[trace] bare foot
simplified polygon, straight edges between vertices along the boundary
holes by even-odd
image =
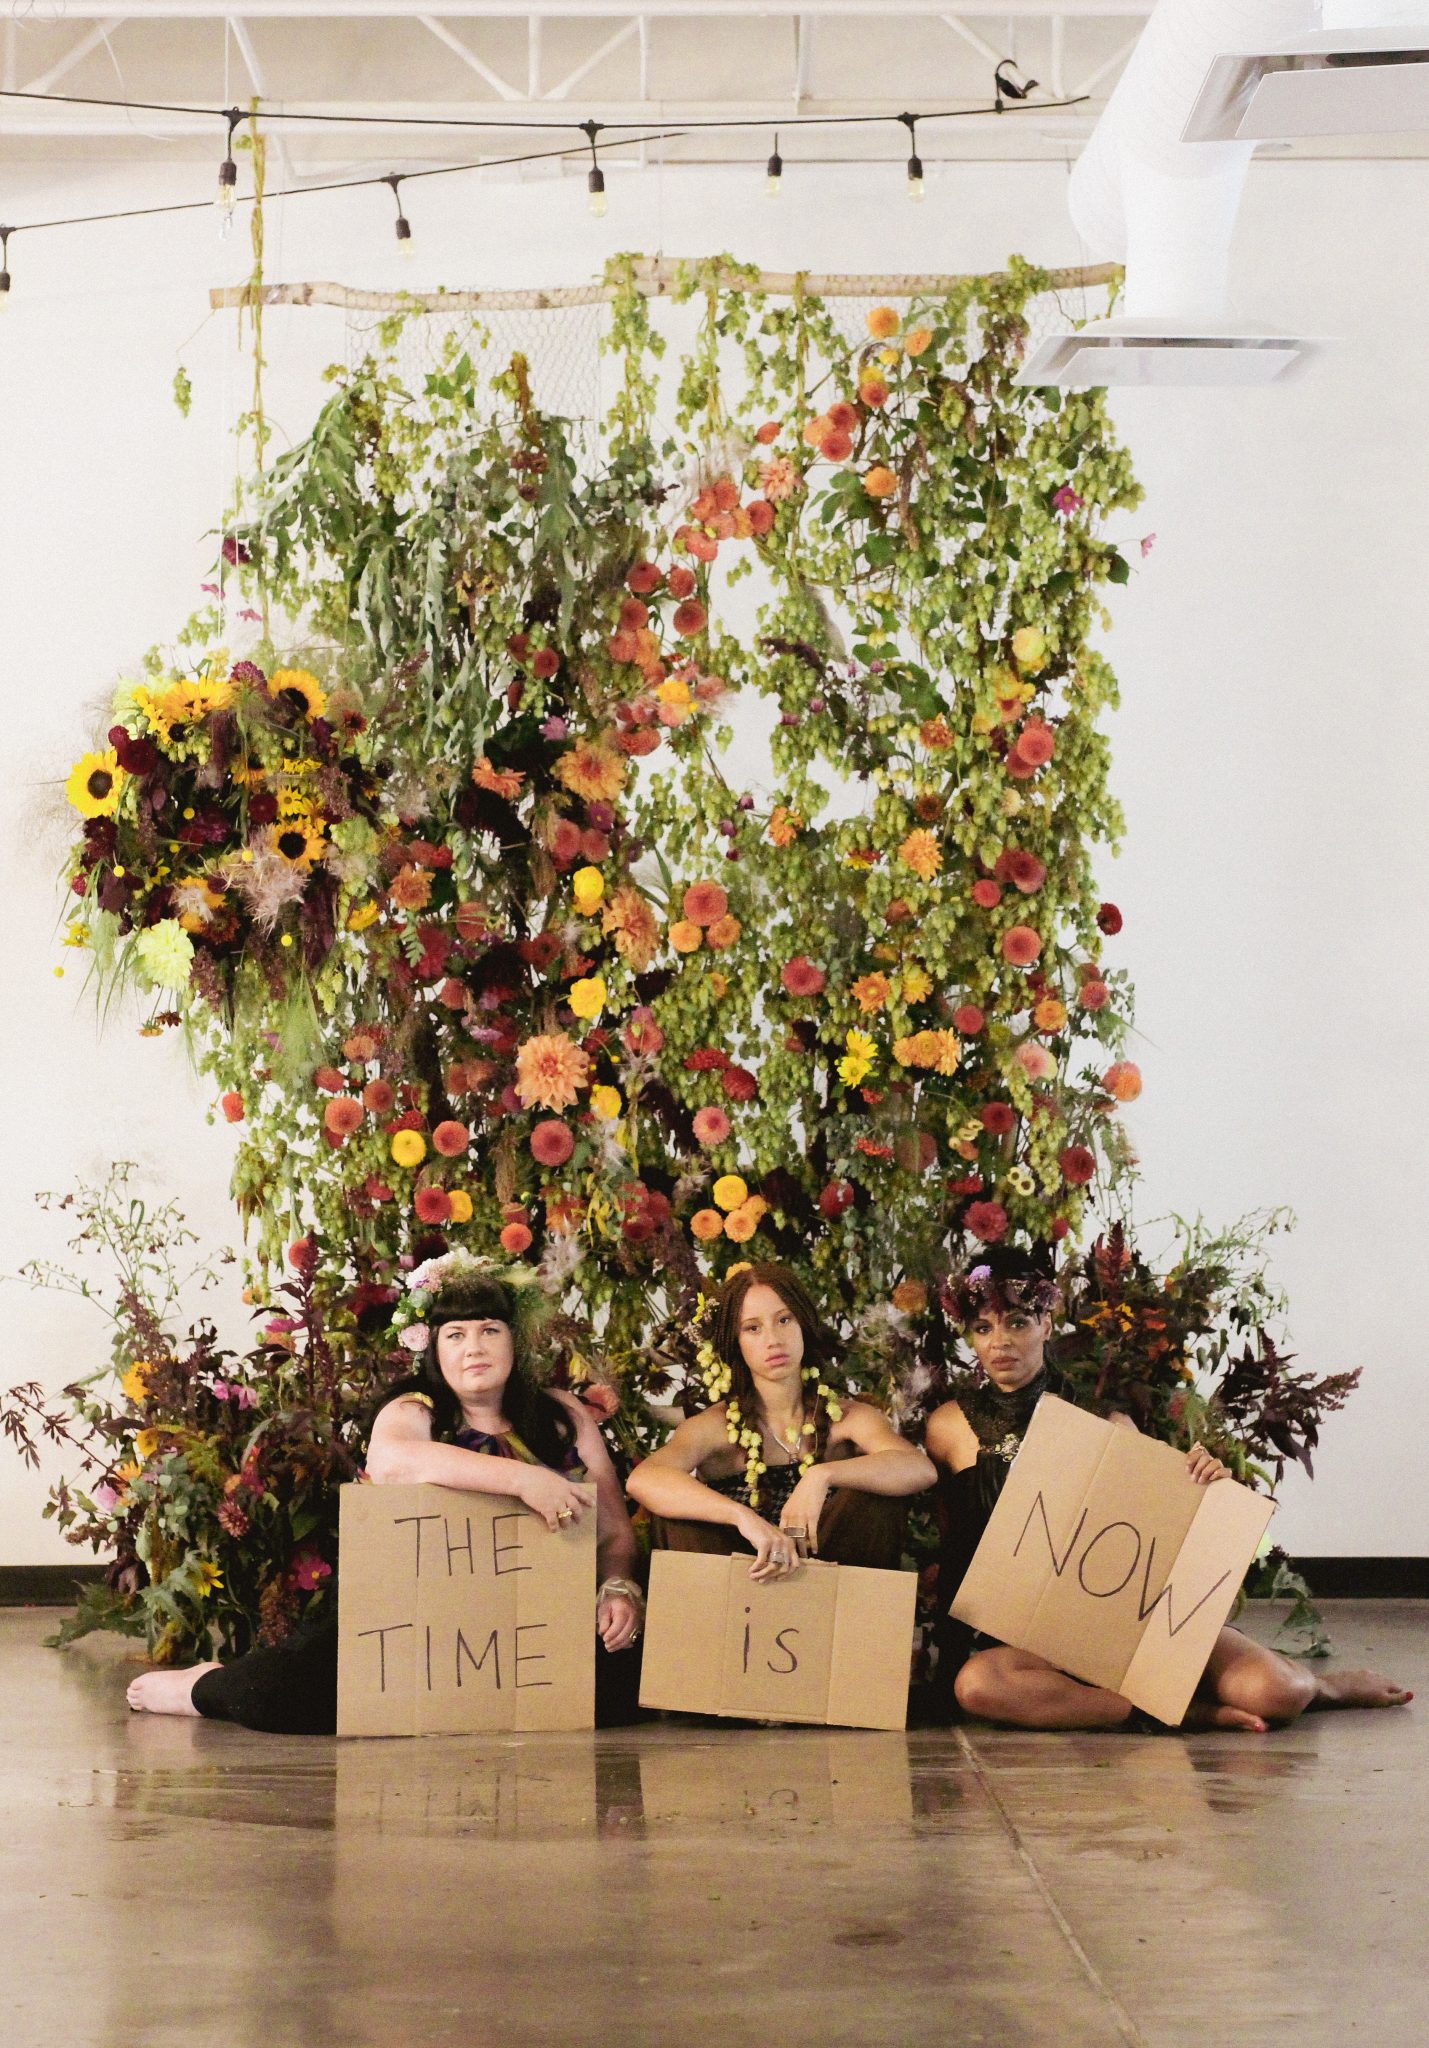
[[[1345,1708],[1376,1708],[1406,1705],[1413,1699],[1413,1693],[1394,1684],[1381,1674],[1368,1669],[1356,1668],[1318,1674],[1318,1693],[1311,1706],[1320,1711]]]
[[[1231,1706],[1197,1699],[1193,1701],[1180,1725],[1188,1731],[1224,1729],[1265,1734],[1269,1726],[1264,1719],[1250,1712]]]
[[[127,1690],[126,1696],[130,1711],[198,1717],[198,1709],[193,1705],[192,1694],[196,1681],[207,1672],[219,1668],[215,1662],[177,1670],[156,1670],[147,1672],[134,1679]]]

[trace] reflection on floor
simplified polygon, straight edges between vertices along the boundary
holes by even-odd
[[[0,1787],[9,1825],[3,1912],[8,2048],[397,2048],[450,2041],[472,2048],[942,2048],[942,2044],[1236,2048],[1364,2040],[1389,2048],[1429,2039],[1420,1990],[1426,1936],[1421,1845],[1429,1812],[1429,1617],[1416,1602],[1332,1606],[1336,1651],[1416,1686],[1424,1704],[1389,1713],[1316,1717],[1272,1737],[1017,1736],[980,1728],[901,1735],[666,1722],[607,1734],[352,1743],[264,1738],[217,1725],[129,1716],[122,1704],[131,1646],[89,1642],[62,1656],[39,1647],[54,1617],[32,1609],[0,1613]]]

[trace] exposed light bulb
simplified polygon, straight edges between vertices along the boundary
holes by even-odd
[[[0,269],[0,313],[8,312],[11,304],[11,278],[8,269]]]
[[[765,195],[772,200],[780,195],[783,169],[783,160],[779,153],[776,138],[774,150],[767,162],[765,188]]]
[[[395,224],[395,230],[399,257],[406,262],[411,262],[415,253],[411,225],[405,216],[399,214]]]
[[[909,157],[907,168],[907,187],[909,200],[920,204],[925,199],[925,191],[922,160],[915,154]]]
[[[604,174],[598,165],[592,167],[588,175],[588,208],[591,215],[597,218],[605,217],[607,210],[607,201]]]

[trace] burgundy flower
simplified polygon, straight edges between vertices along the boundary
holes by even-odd
[[[979,1114],[984,1130],[993,1135],[1005,1135],[1014,1128],[1015,1114],[1010,1104],[1003,1102],[992,1102],[983,1106]]]
[[[992,1243],[1001,1240],[1006,1234],[1009,1224],[1007,1212],[999,1202],[983,1200],[970,1203],[964,1218],[965,1228],[983,1242]]]
[[[1096,917],[1097,926],[1104,935],[1113,936],[1119,933],[1123,927],[1123,915],[1114,903],[1105,902],[1100,905]]]

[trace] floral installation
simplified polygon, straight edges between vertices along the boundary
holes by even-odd
[[[651,1404],[700,1395],[696,1305],[745,1257],[796,1264],[850,1350],[856,1386],[900,1411],[954,1369],[946,1279],[980,1245],[1014,1240],[1066,1251],[1117,1221],[1136,1162],[1123,1117],[1140,1093],[1128,976],[1115,962],[1123,918],[1093,865],[1121,832],[1103,723],[1117,684],[1096,643],[1106,587],[1130,577],[1136,484],[1101,397],[1017,385],[1041,273],[1025,264],[872,312],[853,342],[818,297],[771,298],[725,256],[684,267],[678,293],[699,315],[671,388],[630,257],[609,266],[613,404],[592,436],[543,411],[519,354],[490,376],[479,329],[449,339],[419,391],[397,373],[398,314],[361,365],[341,369],[308,437],[244,482],[226,523],[216,587],[258,630],[238,653],[215,605],[119,692],[112,721],[64,784],[82,824],[70,865],[70,943],[88,949],[102,1000],[133,984],[154,992],[145,1031],[179,1026],[237,1145],[233,1181],[255,1303],[273,1300],[293,1244],[311,1247],[314,1311],[342,1337],[335,1428],[350,1446],[372,1377],[411,1365],[414,1275],[451,1256],[527,1261],[551,1303],[556,1373],[594,1394],[622,1456],[639,1457],[660,1435]],[[764,697],[774,718],[767,787],[738,788],[723,771],[727,708],[739,694]],[[1264,1415],[1251,1371],[1221,1404],[1225,1428],[1253,1446]],[[753,631],[731,629],[730,587],[758,578]]]

